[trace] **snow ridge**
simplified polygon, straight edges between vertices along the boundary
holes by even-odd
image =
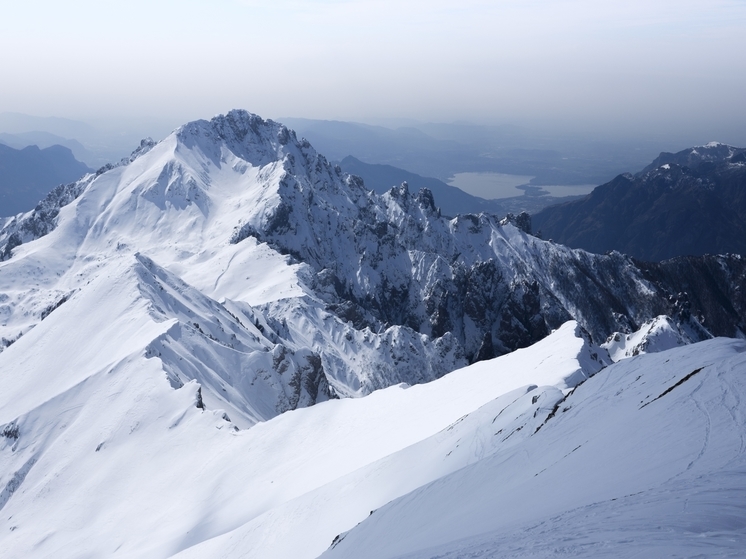
[[[381,508],[350,531],[340,534],[321,558],[348,557],[386,559],[408,559],[510,556],[520,558],[559,556],[577,557],[702,556],[739,556],[746,542],[742,504],[746,458],[740,421],[744,418],[743,396],[746,349],[743,340],[718,339],[625,360],[611,366],[584,383],[562,401],[556,414],[533,436],[415,490]]]

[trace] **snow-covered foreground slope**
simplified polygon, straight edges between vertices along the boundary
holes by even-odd
[[[659,353],[626,359],[600,372],[569,395],[540,430],[515,445],[431,483],[383,507],[343,537],[322,557],[327,558],[385,559],[545,557],[743,557],[746,550],[746,342],[717,339]]]
[[[238,432],[218,413],[197,408],[197,383],[172,391],[157,360],[146,356],[153,339],[162,340],[179,322],[136,320],[134,312],[128,320],[116,324],[117,336],[108,331],[70,332],[60,345],[46,350],[45,370],[29,363],[43,354],[20,361],[17,371],[2,370],[0,385],[0,546],[12,557],[169,557],[181,551],[184,557],[314,557],[326,549],[336,534],[354,527],[376,507],[527,437],[541,424],[566,391],[600,369],[599,355],[571,322],[535,346],[455,372],[430,384],[391,387],[361,399],[334,400],[281,415]],[[80,343],[79,337],[92,337],[102,351],[84,357],[97,366],[95,375],[59,375],[80,365],[74,351],[64,351]],[[131,354],[117,353],[118,342],[127,341],[143,348]],[[47,326],[47,320],[6,352],[14,351]],[[102,280],[100,290],[121,287],[121,280],[112,285]],[[141,305],[142,301],[122,299],[122,307]],[[127,316],[126,309],[113,308],[114,314]],[[65,304],[52,314],[65,312]]]
[[[120,335],[138,341],[144,349],[131,355],[117,354],[106,332],[81,331],[101,344],[102,354],[88,357],[100,365],[99,373],[66,381],[57,372],[75,363],[60,345],[44,376],[24,370],[0,376],[0,546],[11,557],[254,558],[312,558],[327,551],[330,557],[460,557],[630,556],[653,549],[653,555],[738,556],[746,544],[745,445],[746,342],[722,338],[624,360],[599,371],[605,352],[587,342],[572,322],[532,347],[464,368],[425,385],[391,387],[358,399],[333,400],[283,414],[238,432],[219,412],[199,408],[196,382],[174,391],[147,349],[179,322],[128,321],[117,326]],[[79,343],[73,334],[65,343]]]

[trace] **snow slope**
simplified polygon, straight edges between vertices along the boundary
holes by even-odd
[[[171,390],[157,359],[146,357],[153,338],[161,339],[179,323],[174,319],[156,322],[115,307],[112,312],[130,319],[113,325],[119,333],[117,340],[91,330],[72,333],[57,346],[19,363],[17,371],[3,370],[0,379],[0,511],[0,543],[5,553],[15,557],[169,557],[181,552],[183,557],[314,557],[327,548],[334,536],[363,520],[372,509],[529,435],[544,419],[568,389],[600,369],[599,355],[571,322],[534,347],[457,371],[430,384],[392,387],[360,399],[333,400],[287,413],[239,432],[218,412],[197,408],[198,384],[187,382],[181,390]],[[86,378],[58,374],[76,365],[74,352],[63,350],[80,342],[77,336],[92,336],[101,346],[101,353],[87,356],[100,370]],[[54,314],[67,312],[65,304],[6,352],[20,351],[53,322]],[[92,290],[121,288],[126,281],[117,277],[113,283],[102,280]],[[132,354],[117,353],[122,341],[142,348]],[[130,309],[147,303],[134,297],[121,305]],[[499,427],[505,433],[504,440],[490,436]],[[43,358],[46,370],[31,362]],[[58,355],[56,364],[47,355]]]
[[[746,343],[740,340],[717,339],[658,353],[629,358],[609,367],[579,386],[561,403],[557,413],[536,432],[522,442],[431,483],[383,507],[343,537],[322,558],[403,559],[486,557],[742,557],[746,546],[746,405]]]
[[[287,412],[245,430],[235,430],[220,412],[199,408],[198,384],[187,381],[180,390],[172,390],[157,359],[148,357],[179,320],[134,320],[144,314],[125,311],[150,302],[133,297],[114,313],[130,318],[113,326],[130,347],[139,342],[141,351],[120,354],[107,332],[81,331],[101,345],[101,354],[88,356],[101,367],[97,374],[69,381],[57,372],[75,364],[76,353],[64,349],[80,342],[75,331],[50,350],[58,360],[45,359],[47,371],[24,360],[15,375],[5,369],[0,379],[0,546],[13,557],[199,557],[314,558],[336,541],[331,557],[507,556],[628,556],[653,548],[663,557],[678,551],[736,557],[746,541],[746,514],[743,497],[746,342],[718,339],[627,359],[598,371],[607,357],[571,322],[532,347],[461,369],[428,384],[392,386],[363,398],[334,400]],[[6,352],[10,354],[54,326],[53,319],[77,308],[63,305]],[[127,282],[119,277],[112,283],[102,280],[93,289],[120,289]]]

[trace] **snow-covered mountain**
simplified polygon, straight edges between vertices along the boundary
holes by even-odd
[[[638,174],[644,174],[667,165],[673,165],[697,169],[704,164],[716,164],[727,163],[732,166],[741,163],[746,163],[746,149],[735,147],[714,141],[701,146],[691,147],[675,153],[663,152],[649,165]]]
[[[378,507],[474,466],[503,474],[496,464],[550,443],[550,427],[572,442],[578,437],[596,441],[583,456],[593,468],[605,468],[611,440],[596,435],[605,402],[614,402],[615,418],[646,402],[648,428],[630,422],[629,444],[648,434],[680,440],[701,419],[670,412],[669,403],[694,385],[682,376],[681,364],[719,363],[696,380],[709,379],[700,394],[714,397],[727,380],[734,396],[718,401],[692,399],[712,416],[727,408],[735,424],[742,420],[740,380],[730,378],[743,369],[744,341],[719,339],[675,348],[720,334],[744,337],[743,260],[727,256],[643,266],[618,253],[594,255],[533,238],[525,216],[442,216],[428,190],[412,194],[404,184],[381,196],[367,190],[358,178],[343,173],[285,127],[240,110],[186,125],[160,142],[144,141],[131,157],[54,191],[32,212],[3,221],[0,233],[0,548],[17,557],[315,557]],[[553,485],[568,472],[548,466],[562,460],[568,442],[561,442],[544,456]],[[680,472],[693,447],[690,439],[664,470]],[[719,456],[742,456],[728,437],[709,448]],[[352,533],[329,552],[357,557]],[[473,532],[443,532],[442,545]],[[637,476],[659,488],[660,473]],[[578,503],[604,493],[596,484]]]
[[[262,328],[266,344],[280,344],[292,351],[310,351],[319,365],[310,386],[325,387],[325,376],[333,395],[357,395],[397,383],[429,381],[465,364],[531,345],[571,318],[577,320],[598,343],[616,331],[629,332],[658,315],[669,315],[696,340],[716,335],[743,336],[746,304],[737,288],[746,276],[746,264],[738,257],[712,257],[704,271],[692,264],[667,275],[617,253],[604,256],[575,251],[530,236],[526,219],[500,219],[484,214],[444,219],[427,189],[413,195],[404,183],[381,196],[368,191],[358,178],[343,173],[285,127],[240,110],[221,117],[187,124],[157,144],[145,140],[131,157],[52,193],[34,211],[6,222],[0,234],[2,309],[0,332],[6,346],[47,317],[62,301],[73,301],[88,282],[113,266],[139,267],[138,254],[218,304],[242,306]],[[329,395],[325,392],[307,395],[295,380],[282,391],[294,391],[288,401],[311,402]],[[685,286],[698,281],[703,286],[694,297]],[[277,411],[288,409],[278,394]]]
[[[516,431],[494,427],[484,434],[495,446],[480,460],[408,493],[374,512],[351,531],[341,534],[321,558],[398,559],[485,557],[539,558],[548,557],[741,557],[746,549],[746,456],[744,440],[746,373],[746,346],[743,340],[720,339],[628,359],[605,369],[570,393],[538,428],[507,449],[499,444]],[[461,440],[472,444],[478,436]]]

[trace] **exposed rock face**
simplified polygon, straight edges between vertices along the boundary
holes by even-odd
[[[714,336],[741,337],[746,330],[746,295],[743,290],[746,285],[746,258],[738,255],[719,255],[721,256],[681,257],[657,263],[637,262],[643,274],[669,302],[669,315],[675,314],[687,320],[693,317]]]
[[[644,260],[657,261],[676,256],[731,253],[746,254],[746,149],[714,143],[684,150],[675,154],[663,153],[638,175],[621,175],[596,189],[584,199],[546,208],[533,216],[534,226],[543,236],[568,245],[598,253],[617,250]]]

